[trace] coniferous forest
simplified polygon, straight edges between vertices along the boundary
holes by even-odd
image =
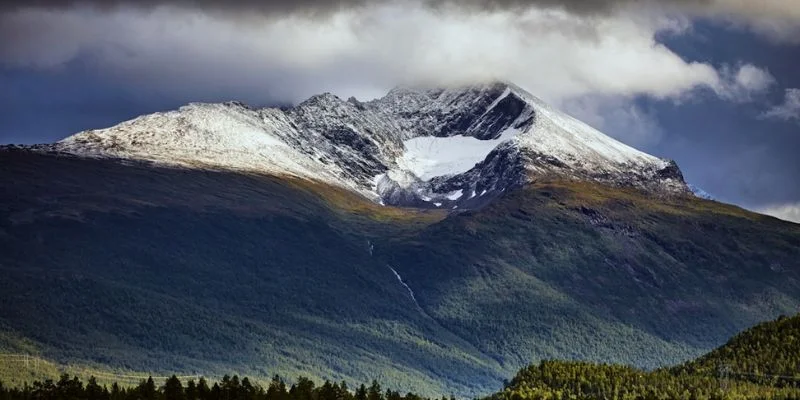
[[[253,383],[246,377],[241,379],[237,376],[225,376],[218,382],[209,382],[203,378],[183,382],[175,375],[160,383],[155,382],[152,377],[142,381],[137,386],[125,387],[115,383],[110,386],[98,384],[95,378],[90,378],[84,383],[78,378],[64,374],[58,381],[48,380],[38,381],[20,388],[7,388],[0,385],[0,399],[5,400],[25,399],[30,400],[65,399],[108,400],[423,400],[422,397],[409,393],[404,395],[389,389],[384,391],[377,381],[368,386],[363,384],[351,389],[345,382],[333,383],[328,381],[318,386],[309,378],[299,377],[294,384],[288,385],[276,375],[266,387]]]
[[[571,361],[547,360],[524,368],[498,392],[482,400],[509,400],[580,399],[646,400],[685,399],[695,400],[776,399],[800,399],[800,314],[758,325],[734,337],[726,344],[698,359],[675,367],[646,371],[627,366]],[[277,375],[264,387],[246,378],[225,376],[218,382],[209,382],[204,379],[183,381],[175,376],[158,383],[151,378],[141,381],[137,386],[100,385],[94,377],[84,382],[78,378],[63,374],[57,381],[47,380],[12,388],[0,385],[0,400],[48,400],[52,399],[121,400],[421,400],[427,397],[385,389],[375,380],[368,386],[349,387],[346,382],[336,383],[326,381],[320,385],[305,377],[299,377],[290,385]]]

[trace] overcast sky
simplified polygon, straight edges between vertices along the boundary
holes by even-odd
[[[85,1],[0,1],[0,144],[52,142],[84,129],[106,127],[144,113],[174,108],[192,101],[240,100],[255,105],[290,104],[327,90],[342,97],[375,98],[398,84],[448,85],[490,79],[508,80],[628,144],[679,163],[688,180],[719,199],[800,222],[800,8],[795,0],[548,0],[264,1],[248,0],[221,2],[207,0]]]

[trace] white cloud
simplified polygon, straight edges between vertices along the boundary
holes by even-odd
[[[761,117],[768,119],[775,119],[787,121],[794,119],[800,121],[800,89],[794,88],[785,89],[785,96],[783,104],[775,106],[765,112]]]
[[[775,78],[770,74],[768,70],[760,68],[751,64],[744,64],[736,68],[729,66],[724,66],[719,70],[721,79],[713,88],[720,98],[734,102],[742,103],[752,101],[753,97],[766,93],[769,88],[775,84]]]
[[[25,39],[0,49],[0,60],[6,64],[52,68],[81,56],[94,61],[99,72],[119,75],[142,84],[180,90],[197,90],[198,85],[232,92],[267,93],[288,100],[298,100],[324,89],[344,95],[374,96],[399,83],[430,83],[444,84],[495,78],[511,80],[552,102],[589,95],[677,97],[703,85],[724,93],[725,78],[709,64],[687,62],[654,39],[659,31],[677,31],[686,22],[672,18],[647,18],[635,15],[579,16],[556,10],[501,11],[468,13],[409,6],[389,5],[333,13],[329,18],[311,19],[298,14],[275,19],[256,17],[246,19],[188,9],[161,7],[150,10],[117,9],[106,12],[88,9],[48,10],[21,10],[1,15],[0,34],[14,34]],[[743,68],[740,72],[743,88],[758,84],[758,76]]]
[[[717,69],[706,63],[688,62],[655,39],[658,33],[687,34],[691,25],[686,18],[627,11],[595,15],[572,14],[558,9],[524,9],[463,12],[454,7],[432,8],[390,2],[385,5],[341,10],[324,17],[290,14],[275,18],[209,12],[190,8],[159,7],[142,9],[122,8],[101,11],[89,8],[47,9],[24,9],[0,14],[0,37],[13,38],[0,47],[0,64],[51,70],[77,59],[95,66],[97,72],[139,89],[146,88],[180,95],[189,99],[209,97],[209,93],[258,102],[281,101],[296,102],[326,90],[344,97],[374,98],[398,84],[455,84],[491,79],[508,79],[622,140],[638,146],[656,143],[662,135],[655,118],[632,102],[637,95],[678,100],[699,88],[708,88],[727,100],[743,103],[775,82],[769,72],[751,64]]]
[[[777,205],[773,206],[765,207],[758,210],[759,212],[764,214],[773,216],[791,222],[800,223],[800,203],[789,203],[787,204]]]

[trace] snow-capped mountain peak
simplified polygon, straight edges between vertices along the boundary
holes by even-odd
[[[424,207],[470,208],[484,204],[500,193],[545,175],[573,179],[583,179],[636,187],[661,193],[689,193],[676,165],[632,148],[551,107],[529,93],[510,83],[495,82],[464,87],[431,89],[400,87],[373,101],[343,100],[331,94],[316,95],[292,108],[282,110],[274,108],[253,109],[236,102],[213,104],[193,103],[177,110],[143,116],[106,129],[84,131],[53,145],[57,150],[85,156],[131,158],[192,167],[236,169],[311,179],[347,188],[384,204]]]

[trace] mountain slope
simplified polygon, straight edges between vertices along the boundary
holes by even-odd
[[[384,207],[337,187],[289,177],[167,167],[146,163],[85,158],[20,150],[0,151],[0,273],[0,326],[13,337],[26,338],[47,359],[144,371],[305,375],[362,382],[377,378],[391,386],[426,393],[483,394],[530,360],[554,357],[659,366],[683,361],[723,342],[735,332],[767,317],[789,312],[799,306],[800,227],[715,202],[570,180],[539,181],[501,195],[480,210],[455,213]],[[14,340],[3,347],[16,352]]]
[[[368,242],[371,235],[401,235],[444,217],[438,214],[384,209],[335,188],[325,188],[326,199],[338,201],[335,207],[319,198],[320,189],[301,181],[203,171],[158,168],[142,164],[123,165],[110,161],[34,155],[26,152],[10,152],[0,156],[2,179],[16,190],[2,192],[1,266],[2,270],[0,321],[13,335],[31,340],[43,357],[66,363],[78,362],[145,371],[195,371],[211,375],[239,371],[257,375],[278,372],[292,377],[301,372],[319,377],[368,381],[374,374],[428,392],[449,387],[460,392],[469,390],[460,376],[474,376],[486,383],[499,378],[497,363],[418,313],[389,268],[371,259]],[[7,342],[8,351],[20,351]]]
[[[640,192],[574,182],[544,182],[510,193],[478,212],[461,213],[424,229],[416,239],[395,245],[391,261],[408,281],[415,284],[423,303],[432,296],[433,315],[464,336],[476,331],[493,333],[474,338],[481,349],[499,349],[520,364],[536,358],[589,358],[598,361],[657,366],[665,361],[651,343],[639,349],[635,344],[646,342],[635,337],[642,332],[664,339],[675,353],[679,348],[708,349],[743,328],[778,309],[793,310],[798,303],[798,227],[717,203],[688,198],[664,199],[647,196]],[[628,332],[610,332],[596,326],[595,320],[620,322],[634,329]],[[630,335],[624,348],[617,342],[620,336]],[[634,359],[619,356],[626,352],[640,354]],[[590,317],[580,315],[590,309]]]

